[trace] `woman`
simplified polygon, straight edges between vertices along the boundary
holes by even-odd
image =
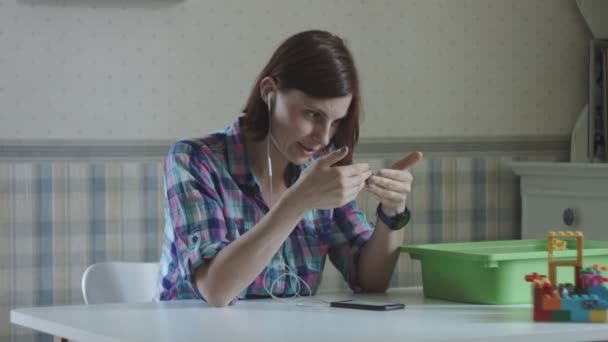
[[[167,300],[200,298],[215,306],[224,306],[240,299],[264,296],[292,296],[300,292],[310,296],[317,291],[327,254],[354,291],[386,291],[396,262],[403,237],[402,228],[410,217],[405,203],[413,180],[408,168],[423,157],[416,151],[392,167],[373,174],[366,163],[352,164],[352,153],[358,138],[360,110],[360,89],[353,59],[342,39],[325,31],[308,31],[294,35],[281,44],[256,80],[241,116],[225,130],[197,139],[179,141],[172,148],[165,162],[166,219],[157,300]],[[353,200],[364,187],[380,201],[375,228],[371,228]],[[282,262],[298,275],[287,276],[284,267],[278,267]]]

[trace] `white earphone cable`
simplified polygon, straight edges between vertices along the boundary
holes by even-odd
[[[278,251],[279,260],[277,265],[272,263],[273,258],[270,260],[263,277],[264,288],[269,296],[277,300],[291,302],[295,300],[300,300],[304,299],[301,293],[300,294],[301,287],[300,283],[303,283],[308,291],[307,297],[312,296],[312,291],[307,282],[294,272],[292,268],[284,262],[283,255],[283,246],[281,246]],[[267,101],[269,113],[268,120],[268,137],[266,146],[267,148],[267,163],[269,179],[269,186],[268,203],[270,209],[272,206],[273,182],[272,177],[272,163],[270,155],[270,142],[271,138],[277,149],[278,145],[272,134],[271,128],[272,106],[273,97],[272,92],[268,94]],[[293,297],[283,298],[274,295],[273,291],[280,281],[284,279],[285,283],[288,277],[296,280],[294,285],[291,286],[294,293]],[[269,288],[267,285],[267,277],[271,269],[276,267],[281,274],[276,279],[272,280]],[[325,301],[319,300],[325,303]]]

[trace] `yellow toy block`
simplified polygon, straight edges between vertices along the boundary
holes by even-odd
[[[557,251],[560,250],[567,250],[567,241],[563,240],[555,239],[554,238],[552,243],[553,245],[553,250]]]
[[[608,321],[607,312],[606,310],[590,310],[589,313],[589,321],[594,322],[606,322]]]
[[[561,300],[560,296],[555,294],[551,295],[549,294],[545,294],[542,299],[542,309],[546,311],[551,311],[560,310],[561,308]]]
[[[576,237],[580,236],[582,237],[583,235],[581,231],[561,231],[553,232],[555,231],[550,231],[549,233],[548,231],[548,236],[553,236],[553,237],[557,236],[568,237]]]

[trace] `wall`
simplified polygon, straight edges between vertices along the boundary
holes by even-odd
[[[367,119],[362,128],[362,137],[400,136],[415,137],[438,136],[537,136],[570,134],[575,119],[587,100],[587,51],[590,35],[573,1],[568,0],[354,1],[288,1],[266,0],[255,1],[93,0],[1,0],[0,5],[0,139],[90,139],[117,140],[160,139],[174,140],[179,137],[199,135],[214,129],[222,128],[238,114],[255,77],[280,41],[298,31],[314,28],[329,29],[348,40],[360,69]]]

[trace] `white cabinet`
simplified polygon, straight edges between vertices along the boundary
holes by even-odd
[[[511,164],[515,173],[521,176],[522,220],[522,239],[537,238],[545,238],[548,231],[565,230],[581,230],[587,239],[608,240],[608,164],[569,163],[516,162]]]

